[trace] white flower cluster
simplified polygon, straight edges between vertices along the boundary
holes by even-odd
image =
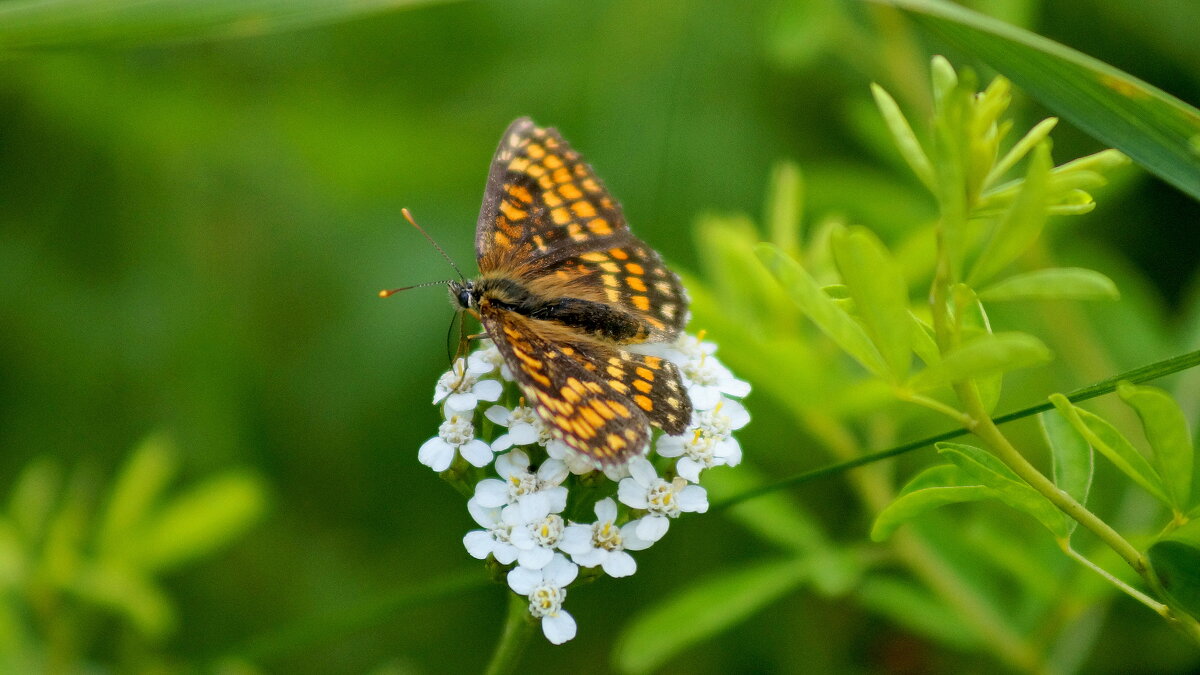
[[[433,402],[442,405],[445,419],[435,437],[422,444],[418,461],[438,471],[477,481],[466,507],[480,529],[467,532],[463,543],[471,556],[513,566],[506,578],[512,591],[528,597],[530,614],[541,621],[543,632],[552,643],[560,644],[576,636],[576,621],[562,608],[568,585],[576,579],[579,566],[598,567],[610,577],[626,577],[636,572],[636,562],[629,552],[646,549],[665,535],[671,520],[684,512],[706,512],[708,505],[706,490],[698,484],[702,470],[741,462],[741,447],[732,434],[749,422],[749,415],[739,400],[750,392],[750,384],[737,379],[714,356],[716,345],[686,334],[673,343],[640,346],[640,352],[665,357],[680,368],[694,411],[691,425],[680,435],[668,436],[655,429],[654,454],[648,451],[620,466],[603,467],[551,436],[533,409],[525,405],[498,350],[488,341],[466,359],[459,359],[438,381]],[[576,504],[570,498],[580,475],[600,471],[615,484],[616,490],[592,503]],[[482,402],[498,402],[506,392],[520,403],[513,407],[492,404],[481,417],[498,431],[490,443],[477,437],[476,412]],[[597,519],[593,523],[568,521],[562,513],[587,513],[589,504]],[[585,494],[597,495],[595,478]],[[670,479],[660,477],[656,462]]]

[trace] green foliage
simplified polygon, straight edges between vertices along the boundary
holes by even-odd
[[[1049,411],[1039,416],[1043,432],[1051,452],[1054,483],[1081,505],[1087,505],[1088,499],[1094,476],[1094,453],[1091,446],[1084,437],[1075,431],[1065,416],[1055,411]],[[1072,520],[1067,524],[1072,532],[1077,525],[1077,521]]]
[[[1196,611],[1196,465],[1178,423],[1197,424],[1195,371],[1156,382],[1165,394],[1080,401],[1132,368],[1138,383],[1195,363],[1197,336],[1195,205],[1155,175],[1196,197],[1197,101],[1195,2],[967,2],[1027,31],[934,1],[685,3],[457,3],[279,0],[9,0],[0,9],[0,48],[8,58],[0,83],[0,193],[0,471],[6,489],[0,532],[0,671],[275,672],[479,671],[499,629],[504,592],[469,565],[458,538],[471,519],[413,457],[436,423],[428,393],[445,357],[446,298],[437,288],[378,303],[374,289],[449,277],[442,258],[396,224],[405,205],[466,270],[483,174],[499,129],[521,114],[560,128],[597,167],[639,235],[686,277],[694,322],[721,345],[721,358],[754,385],[743,466],[704,482],[714,503],[758,493],[644,554],[620,593],[589,587],[570,597],[581,634],[563,649],[531,642],[521,672],[606,667],[611,637],[638,630],[644,616],[697,588],[723,588],[744,601],[725,609],[708,597],[701,626],[677,618],[663,641],[643,632],[621,659],[653,658],[663,671],[704,675],[750,669],[826,672],[1195,672],[1200,661],[1183,618]],[[999,426],[1003,437],[1077,503],[1119,531],[1162,583],[1141,577],[1089,525],[1073,519],[1068,559],[1038,523],[964,468],[921,450],[834,476],[829,467],[960,430],[966,423],[1041,401],[1060,390],[1118,432],[1161,480],[1161,502],[1094,449],[1061,413]],[[261,511],[269,484],[273,517],[225,555],[187,558],[226,544]],[[121,461],[136,429],[176,429],[186,460],[159,438]],[[1108,66],[1031,34],[1043,32],[1158,84],[1178,99]],[[981,68],[981,79],[939,58],[928,74],[929,47]],[[1047,494],[1026,471],[984,477]],[[1171,624],[1118,600],[1121,593],[1147,603]],[[906,291],[869,274],[873,260]],[[996,438],[959,441],[991,454]],[[101,486],[94,467],[123,467]],[[777,485],[817,468],[801,488]]]
[[[1165,590],[1173,602],[1194,616],[1200,614],[1200,520],[1193,520],[1161,539],[1149,548],[1148,555],[1156,570]]]
[[[7,513],[0,515],[0,599],[10,641],[0,641],[0,663],[13,673],[42,668],[76,670],[89,658],[89,634],[112,622],[127,638],[154,648],[178,629],[178,613],[159,576],[225,548],[262,519],[266,506],[266,489],[260,478],[248,472],[228,472],[175,495],[168,494],[169,485],[180,469],[180,453],[168,437],[159,434],[148,437],[131,453],[103,498],[97,494],[87,471],[79,471],[66,480],[58,463],[45,458],[31,462],[13,484]]]
[[[344,2],[321,0],[104,0],[14,0],[0,6],[0,50],[10,53],[29,49],[58,49],[85,46],[129,46],[170,42],[241,38],[345,20],[402,7],[429,3],[435,0],[351,0]]]
[[[784,559],[756,563],[739,570],[726,570],[712,579],[692,581],[687,590],[660,604],[631,623],[614,649],[613,660],[619,671],[632,674],[653,672],[678,652],[734,625],[803,583],[809,575],[807,566],[795,560]]]
[[[1196,198],[1200,198],[1200,164],[1195,160],[1194,140],[1200,132],[1200,111],[1165,92],[1108,65],[1044,38],[940,0],[886,0],[887,4],[900,7],[934,35],[989,62],[1046,105],[1103,142],[1120,149],[1154,173]]]

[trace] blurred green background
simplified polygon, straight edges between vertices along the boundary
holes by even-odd
[[[104,484],[144,436],[165,431],[181,449],[183,485],[232,469],[249,470],[268,485],[269,510],[260,524],[232,545],[165,577],[181,625],[160,647],[170,666],[241,654],[268,672],[442,672],[482,668],[500,627],[506,595],[463,550],[460,536],[473,526],[461,498],[416,461],[416,448],[436,431],[439,411],[429,404],[435,379],[446,367],[445,335],[453,311],[437,286],[380,301],[377,289],[452,277],[445,260],[399,217],[406,206],[464,269],[473,269],[472,236],[489,160],[505,125],[522,114],[561,130],[619,198],[635,231],[683,270],[699,269],[692,224],[704,212],[760,214],[772,163],[792,158],[804,169],[809,214],[837,213],[890,237],[907,224],[932,217],[934,209],[885,143],[866,85],[883,83],[909,110],[922,111],[928,54],[941,51],[890,12],[852,2],[518,1],[416,4],[268,34],[210,40],[184,29],[164,37],[147,28],[0,47],[0,466],[0,494],[32,459],[48,455]],[[1100,198],[1098,211],[1075,222],[1059,247],[1112,274],[1140,311],[1169,326],[1193,303],[1200,207],[1176,190],[1131,168]],[[851,605],[801,594],[672,662],[674,672],[904,672],[900,651],[920,665],[939,663],[935,647]],[[1000,0],[968,4],[1076,47],[1191,102],[1200,101],[1200,46],[1180,18],[1196,16],[1188,1],[1133,6],[1120,0]],[[525,662],[530,672],[604,672],[613,640],[629,614],[696,575],[758,554],[762,545],[719,516],[682,520],[662,544],[640,555],[637,577],[572,589],[568,607],[580,624],[580,638],[554,649],[536,637]],[[823,463],[766,397],[749,398],[755,421],[740,436],[749,460],[796,471]],[[863,538],[870,520],[845,512],[844,496],[832,483],[797,491],[798,497],[852,540]],[[1113,365],[1129,368],[1175,352],[1175,345],[1134,337],[1114,351]],[[465,572],[481,586],[398,609],[406,592]],[[1059,161],[1102,147],[1063,124],[1055,134]],[[102,623],[87,649],[103,664],[122,653]],[[1025,99],[1018,101],[1026,125],[1047,113]]]

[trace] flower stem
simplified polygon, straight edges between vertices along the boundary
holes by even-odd
[[[524,596],[508,593],[509,597],[508,609],[503,630],[486,670],[486,675],[508,675],[517,671],[523,651],[529,640],[534,624],[528,609],[528,601]]]

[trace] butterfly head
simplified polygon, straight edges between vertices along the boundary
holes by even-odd
[[[464,309],[475,309],[478,305],[479,293],[474,282],[470,280],[450,280],[447,284],[452,300],[460,307]]]

